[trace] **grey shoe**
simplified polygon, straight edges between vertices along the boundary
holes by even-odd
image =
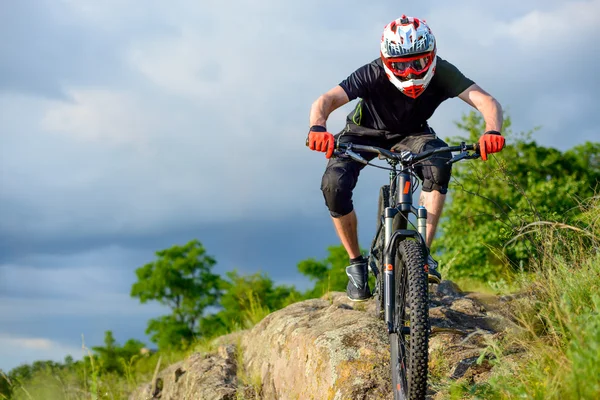
[[[367,259],[358,263],[352,264],[346,268],[346,273],[349,277],[349,281],[347,287],[347,295],[350,300],[355,301],[365,301],[372,297],[368,283],[368,274]]]
[[[428,277],[429,283],[433,283],[437,284],[441,283],[442,279],[442,277],[439,271],[437,270],[438,266],[438,262],[433,259],[430,253],[428,256],[426,267],[426,272],[428,273]]]

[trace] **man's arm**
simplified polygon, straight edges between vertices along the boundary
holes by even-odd
[[[473,84],[457,96],[480,111],[486,124],[486,132],[479,138],[479,150],[481,157],[485,162],[488,158],[488,154],[495,153],[501,151],[505,143],[504,137],[500,136],[503,122],[503,114],[501,106],[493,97],[477,85]]]
[[[486,124],[486,131],[494,131],[501,132],[503,121],[503,113],[502,108],[496,99],[476,84],[473,84],[457,96],[461,99],[479,111],[482,115]]]
[[[341,86],[338,85],[333,88],[321,96],[312,104],[309,119],[309,126],[319,125],[325,127],[326,127],[326,122],[331,112],[349,102],[348,96]]]

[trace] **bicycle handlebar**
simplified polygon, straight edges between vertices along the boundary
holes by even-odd
[[[417,154],[407,151],[396,153],[389,150],[374,146],[361,145],[349,143],[338,143],[334,156],[347,155],[358,161],[366,164],[368,162],[353,150],[378,154],[386,158],[399,161],[403,164],[411,165],[423,160],[435,154],[450,152],[461,152],[452,158],[448,163],[453,163],[463,159],[470,159],[479,157],[479,144],[466,145],[463,141],[460,145],[443,147],[425,151]],[[469,155],[468,151],[474,151],[475,153]],[[339,149],[344,151],[339,151]]]

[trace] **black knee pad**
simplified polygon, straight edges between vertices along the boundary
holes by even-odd
[[[434,190],[438,191],[442,194],[446,194],[448,190],[448,185],[450,181],[452,165],[446,164],[452,157],[451,153],[439,153],[425,160],[423,163],[421,174],[422,174],[423,182],[422,190],[426,192],[430,192]],[[427,143],[424,148],[423,151],[446,146],[446,143],[439,139]]]
[[[357,181],[359,171],[347,162],[338,162],[334,161],[330,162],[322,178],[321,189],[327,206],[330,212],[331,216],[337,218],[348,214],[353,210],[352,193]]]

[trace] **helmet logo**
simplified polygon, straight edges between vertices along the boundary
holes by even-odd
[[[387,51],[389,57],[399,57],[408,54],[428,51],[431,45],[432,39],[432,35],[429,33],[421,34],[416,41],[414,39],[418,37],[412,25],[402,26],[397,26],[396,33],[400,41],[399,43],[388,38],[384,38],[384,45]]]

